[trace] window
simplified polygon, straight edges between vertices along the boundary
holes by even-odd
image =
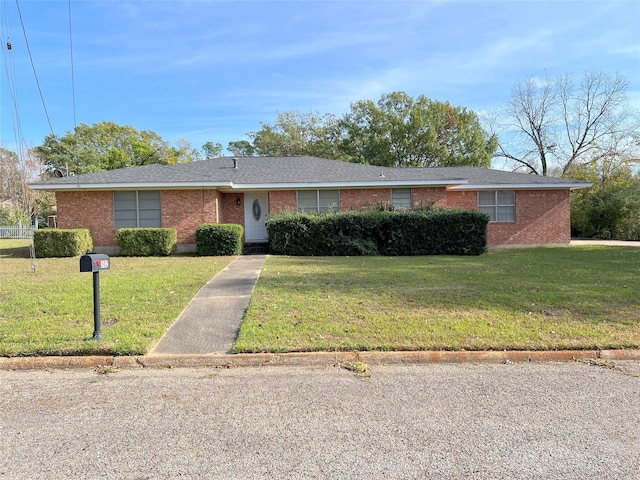
[[[515,192],[512,190],[492,190],[490,191],[480,191],[478,199],[479,211],[488,214],[492,222],[515,222]]]
[[[412,209],[412,192],[410,188],[396,188],[391,190],[391,203],[394,210]]]
[[[160,191],[116,191],[114,194],[114,207],[115,229],[124,228],[157,228],[161,227],[161,208]]]
[[[297,212],[314,212],[325,213],[332,210],[334,212],[339,210],[339,190],[302,190],[297,192]]]

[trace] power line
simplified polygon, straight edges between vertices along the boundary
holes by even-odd
[[[16,0],[16,5],[20,20],[21,25],[23,32],[28,53],[35,79],[47,121],[52,135],[54,135],[54,131],[51,122],[46,106],[45,102],[38,78],[36,71],[35,65],[33,59],[30,48],[28,38],[24,24],[18,0]]]
[[[72,29],[71,1],[72,0],[68,0],[68,6],[69,28],[69,38],[70,50],[71,72],[72,101],[73,112],[74,128],[75,128],[77,124],[76,117],[76,111],[75,88],[74,61],[73,54]]]
[[[2,30],[3,38],[6,30],[7,39],[5,51],[5,45],[2,46],[2,53],[4,60],[4,68],[7,81],[8,92],[10,101],[13,108],[10,109],[11,113],[14,138],[16,146],[16,152],[21,160],[25,157],[24,152],[25,147],[23,139],[18,98],[18,92],[15,71],[15,65],[12,53],[12,48],[11,23],[9,17],[9,10],[5,1],[4,15],[2,19]]]

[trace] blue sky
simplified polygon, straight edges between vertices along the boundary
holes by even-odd
[[[77,123],[91,124],[106,120],[154,131],[173,144],[182,137],[198,148],[207,141],[223,143],[243,139],[248,132],[259,130],[261,122],[274,123],[277,110],[342,114],[349,110],[349,103],[364,99],[378,100],[382,94],[401,90],[485,113],[503,104],[514,84],[530,76],[552,76],[568,73],[578,76],[591,69],[623,74],[631,83],[629,94],[633,106],[640,109],[640,1],[611,1],[256,1],[144,1],[18,0],[35,67],[53,131],[61,137]],[[11,148],[19,139],[29,145],[39,145],[51,133],[34,77],[15,0],[0,0],[2,23],[1,121],[0,143]],[[72,89],[69,8],[71,15],[75,87],[75,116]],[[17,93],[18,115],[9,96],[13,84]],[[22,135],[15,136],[16,117],[20,122]]]

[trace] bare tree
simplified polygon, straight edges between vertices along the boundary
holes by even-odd
[[[571,76],[567,75],[553,79],[529,78],[517,84],[505,104],[502,123],[499,127],[499,144],[496,156],[511,161],[516,170],[523,169],[536,175],[566,174],[572,167],[614,158],[623,158],[627,161],[638,161],[638,117],[628,107],[626,92],[629,82],[619,75],[613,76],[596,70],[584,74],[580,83],[576,84]]]
[[[3,216],[17,220],[28,221],[32,215],[46,214],[53,200],[51,195],[41,195],[41,193],[30,190],[28,184],[34,181],[40,180],[45,171],[43,163],[37,152],[33,149],[27,149],[22,158],[13,151],[0,147],[0,200]]]

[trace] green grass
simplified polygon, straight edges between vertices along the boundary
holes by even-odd
[[[239,352],[349,350],[456,350],[640,348],[640,249],[625,247],[560,247],[494,251],[480,257],[374,257],[324,258],[270,257],[262,273],[233,351]]]
[[[111,257],[111,270],[100,273],[101,297],[102,341],[92,341],[93,325],[93,298],[92,273],[79,273],[79,257],[36,259],[37,272],[33,273],[27,241],[2,239],[0,243],[0,356],[31,355],[109,354],[145,354],[159,339],[201,287],[231,261],[232,257],[199,257],[183,256],[134,258],[130,257]]]
[[[640,348],[640,249],[624,247],[566,247],[494,251],[480,257],[268,257],[234,348],[235,352],[367,350],[456,350]],[[144,354],[154,345],[198,290],[229,262],[232,257],[206,257],[176,256],[156,258],[112,257],[111,270],[101,273],[102,342],[91,341],[93,329],[92,274],[79,272],[79,259],[36,259],[36,274],[31,271],[27,242],[4,239],[0,241],[0,356],[88,354]]]

